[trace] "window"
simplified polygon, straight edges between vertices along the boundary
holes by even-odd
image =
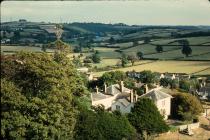
[[[166,106],[165,105],[165,100],[163,100],[162,103],[162,107]]]
[[[118,105],[116,105],[116,110],[120,110],[120,106]]]

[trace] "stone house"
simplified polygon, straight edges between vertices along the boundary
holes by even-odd
[[[92,93],[91,95],[92,105],[95,106],[103,104],[102,105],[106,108],[104,109],[109,109],[112,111],[118,110],[122,113],[130,113],[131,109],[134,105],[134,102],[136,102],[138,97],[136,93],[134,96],[133,90],[129,89],[125,87],[123,81],[121,81],[120,84],[115,84],[107,87],[106,83],[102,92],[99,92],[98,88],[96,86],[96,92]]]
[[[164,119],[168,119],[168,117],[171,113],[171,100],[172,96],[168,94],[161,91],[160,92],[161,87],[157,88],[156,88],[149,91],[145,94],[139,97],[142,98],[149,98],[154,101],[155,104],[160,112],[160,114],[164,116]]]

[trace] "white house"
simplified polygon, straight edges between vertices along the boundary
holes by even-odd
[[[176,79],[176,75],[174,74],[166,73],[162,73],[159,78],[161,78],[159,79],[165,78],[173,80]]]
[[[76,70],[83,73],[87,73],[89,69],[86,67],[81,67]]]
[[[105,109],[109,109],[112,111],[118,110],[122,113],[128,113],[130,112],[132,107],[133,107],[135,101],[137,101],[138,96],[136,95],[134,95],[133,90],[127,89],[129,88],[124,87],[123,81],[122,80],[120,84],[117,84],[111,85],[107,87],[105,83],[103,93],[98,91],[98,89],[96,86],[96,92],[92,93],[91,96],[92,104],[93,106],[102,105],[100,104],[104,105]]]
[[[210,96],[210,83],[205,84],[207,83],[205,82],[200,84],[200,88],[198,92],[197,93],[200,97],[201,100],[208,100],[208,99]]]
[[[157,89],[153,89],[148,92],[145,94],[139,97],[142,98],[144,97],[149,98],[154,101],[155,104],[160,112],[164,117],[164,119],[167,119],[168,117],[171,113],[171,100],[172,96],[168,94],[161,91],[160,92],[160,88],[155,88]]]

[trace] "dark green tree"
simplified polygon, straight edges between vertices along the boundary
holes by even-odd
[[[163,52],[163,47],[161,45],[157,45],[156,48],[156,50],[158,53]]]
[[[147,44],[151,41],[149,37],[145,37],[144,39],[144,43]]]
[[[128,55],[127,59],[131,62],[132,65],[132,67],[137,59],[135,55]]]
[[[187,58],[191,53],[192,55],[192,50],[190,46],[183,46],[182,48],[182,52]]]
[[[80,46],[77,46],[73,49],[74,53],[80,53],[82,50]]]
[[[44,52],[46,52],[47,48],[47,45],[43,44],[41,50]]]
[[[94,63],[100,63],[101,59],[99,55],[100,54],[94,53],[91,58]]]
[[[14,34],[13,38],[16,42],[17,41],[20,39],[20,31],[16,30],[18,31],[14,31]]]
[[[121,66],[123,67],[127,66],[125,65],[128,64],[128,59],[126,55],[124,54],[122,54],[121,59]]]
[[[6,31],[3,31],[3,38],[4,38],[8,37],[6,35]]]
[[[137,132],[139,132],[141,135],[145,131],[150,134],[158,133],[162,133],[168,131],[169,129],[169,127],[168,127],[163,119],[163,117],[158,110],[158,109],[151,99],[147,98],[142,98],[135,103],[134,108],[132,108],[131,112],[128,116],[128,118],[131,124],[136,128]]]
[[[190,81],[186,80],[180,80],[179,84],[179,88],[183,90],[188,92],[190,89],[190,85],[191,87]]]
[[[155,72],[154,74],[152,71],[145,70],[141,72],[140,71],[140,76],[139,80],[143,83],[152,83],[156,82],[157,78],[156,80]]]
[[[112,36],[109,40],[109,44],[110,42],[111,44],[115,43],[115,40]]]
[[[137,57],[140,59],[138,60],[143,59],[143,53],[141,52],[137,52]]]
[[[160,85],[164,87],[168,87],[170,84],[171,80],[167,78],[161,78],[160,81]]]
[[[119,83],[120,81],[124,81],[126,78],[126,76],[124,72],[120,71],[113,71],[109,72],[105,72],[99,79],[99,83],[102,85],[105,83],[109,85]]]
[[[134,41],[133,44],[133,46],[137,46],[139,44],[138,41]]]
[[[135,130],[130,124],[126,117],[121,115],[118,113],[112,113],[114,114],[105,111],[101,108],[97,109],[98,108],[94,108],[97,110],[95,112],[91,111],[81,111],[81,112],[78,118],[75,130],[76,132],[74,136],[75,139],[82,140],[94,140],[92,139],[99,140],[115,140],[126,139],[130,139],[134,138],[135,134]]]
[[[181,52],[182,50],[182,54],[184,54],[187,58],[191,53],[192,55],[192,50],[190,46],[189,45],[189,41],[187,40],[180,40],[179,43],[181,44],[182,48]]]
[[[172,112],[172,116],[177,119],[192,121],[193,119],[198,117],[203,110],[203,108],[199,100],[194,96],[188,93],[177,93],[172,96],[175,98],[172,98],[172,108],[173,108]]]

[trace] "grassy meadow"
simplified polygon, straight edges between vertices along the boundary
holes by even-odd
[[[162,72],[179,73],[185,73],[189,74],[194,73],[204,75],[210,75],[210,67],[210,62],[200,61],[163,61],[147,60],[144,60],[140,61],[133,66],[131,66],[123,68],[115,69],[116,70],[125,71],[123,72],[135,70],[136,71],[150,70],[154,72],[159,72],[164,73]],[[101,76],[105,71],[101,71],[103,72],[95,72],[96,77],[97,76]],[[203,71],[201,70],[207,69],[205,71]],[[195,73],[197,72],[199,72],[199,73]],[[201,72],[198,71],[202,71],[202,72]]]
[[[1,46],[1,52],[7,52],[5,53],[10,52],[26,51],[37,52],[42,52],[41,48],[39,47],[25,46]],[[48,49],[45,51],[50,52],[54,52],[54,50],[52,49]]]

